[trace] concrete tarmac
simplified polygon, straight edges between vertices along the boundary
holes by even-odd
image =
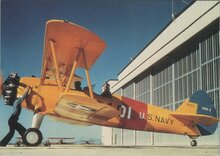
[[[181,146],[177,146],[173,147],[169,146],[136,146],[138,147],[130,146],[105,146],[83,145],[52,145],[49,147],[43,147],[45,146],[39,147],[15,147],[11,145],[6,146],[8,147],[1,147],[0,150],[0,156],[220,156],[220,154],[219,147],[215,146],[203,146],[193,147],[185,146],[187,147]]]

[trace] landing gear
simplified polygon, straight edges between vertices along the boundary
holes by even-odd
[[[37,113],[35,113],[33,117],[32,126],[32,128],[27,129],[23,136],[22,137],[23,143],[27,146],[37,146],[41,144],[43,138],[42,134],[39,129],[41,125],[42,121],[44,117],[45,116]]]
[[[194,146],[192,147],[197,146],[197,141],[196,140],[192,140],[191,142],[191,146]]]
[[[27,130],[22,137],[23,143],[28,146],[37,146],[41,144],[42,140],[43,139],[42,134],[39,129],[35,128],[31,128]]]

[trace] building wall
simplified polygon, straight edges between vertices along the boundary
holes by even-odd
[[[104,145],[110,145],[115,144],[111,141],[113,141],[112,137],[113,129],[111,128],[106,127],[102,127],[102,138],[101,138],[103,146]]]
[[[193,35],[187,34],[185,40],[180,44],[176,43],[177,38],[171,43],[173,47],[167,50],[160,59],[153,63],[149,60],[144,62],[139,66],[133,62],[126,67],[119,75],[119,81],[114,84],[113,89],[114,93],[138,100],[146,103],[150,103],[167,109],[175,111],[184,100],[190,96],[196,91],[201,89],[207,91],[214,103],[216,108],[218,117],[220,117],[220,59],[220,51],[219,40],[220,36],[219,29],[219,10],[218,13],[218,18],[208,18],[208,24],[204,24],[202,29],[199,26],[199,31]],[[112,145],[189,145],[189,138],[185,136],[147,132],[134,131],[121,129],[112,129]],[[219,145],[219,140],[220,136],[219,134],[220,128],[218,128],[214,135],[198,138],[198,145]],[[214,3],[211,6],[210,3],[204,3],[209,4],[209,10],[205,13],[212,12],[216,6]],[[138,56],[142,56],[141,59],[145,59],[142,55],[148,56],[145,52],[150,48],[152,48],[151,45]],[[198,20],[203,21],[205,17],[203,12],[204,17]],[[201,10],[197,10],[197,12],[201,12]],[[184,15],[184,19],[188,17]],[[199,2],[193,5],[198,5]],[[192,6],[189,9],[196,7]],[[131,74],[126,76],[126,73]],[[150,59],[154,57],[153,54]],[[201,2],[203,6],[204,2]],[[139,65],[141,62],[139,59]],[[186,29],[191,29],[190,27]]]
[[[169,55],[134,79],[120,89],[117,93],[127,97],[132,98],[147,103],[152,103],[158,106],[175,111],[183,101],[191,95],[197,90],[206,90],[212,99],[217,110],[217,114],[219,118],[220,106],[220,99],[219,92],[220,94],[219,77],[220,66],[219,33],[219,21],[216,20],[198,34],[176,49]],[[187,144],[188,138],[184,136],[179,136],[175,135],[143,132],[127,130],[113,129],[113,145],[158,145],[179,144],[177,145]],[[219,144],[219,133],[216,132],[214,135],[207,137],[203,137],[199,139],[199,144]]]

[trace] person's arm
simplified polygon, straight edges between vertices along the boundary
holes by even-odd
[[[15,105],[20,105],[27,96],[29,92],[30,88],[28,85],[25,89],[25,93],[20,97],[17,98],[15,102],[17,104]]]
[[[21,111],[21,104],[23,101],[27,96],[29,92],[30,88],[28,85],[25,90],[25,94],[24,92],[23,96],[20,97],[15,100],[14,104],[13,108],[14,106],[14,110],[12,114],[15,115],[19,116]]]
[[[25,89],[25,93],[19,98],[21,101],[22,102],[27,96],[29,92],[30,88],[28,85]]]

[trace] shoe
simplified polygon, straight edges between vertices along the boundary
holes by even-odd
[[[0,141],[0,147],[5,147],[7,145],[3,145]]]

